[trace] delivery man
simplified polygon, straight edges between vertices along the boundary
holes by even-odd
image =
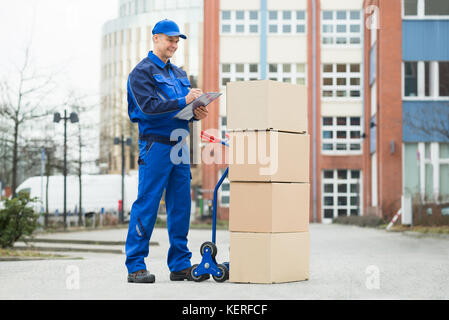
[[[200,89],[190,89],[190,83],[186,72],[172,64],[169,59],[172,58],[178,47],[179,38],[186,39],[175,22],[166,19],[157,23],[152,31],[154,48],[130,73],[127,86],[128,96],[128,112],[131,122],[138,122],[139,134],[139,179],[137,200],[133,203],[126,242],[126,266],[128,270],[128,282],[139,283],[155,283],[155,276],[147,270],[144,260],[149,254],[149,243],[156,219],[160,201],[164,190],[167,213],[167,224],[170,246],[167,259],[171,281],[192,280],[190,274],[192,254],[187,247],[187,238],[190,222],[191,200],[190,184],[191,178],[188,145],[171,139],[173,131],[182,129],[189,134],[189,122],[201,120],[208,115],[207,107],[198,107],[190,121],[173,118],[177,113],[203,93]],[[184,160],[178,164],[172,161],[171,150],[178,146]]]

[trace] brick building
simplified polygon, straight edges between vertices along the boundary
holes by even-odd
[[[309,95],[309,130],[312,140],[310,153],[311,197],[310,220],[316,222],[331,222],[334,217],[374,213],[390,219],[401,206],[401,196],[418,193],[427,201],[441,201],[449,195],[449,96],[448,92],[449,30],[448,2],[443,0],[352,0],[344,1],[322,0],[251,0],[243,2],[235,0],[212,0],[204,2],[204,90],[226,92],[226,83],[230,81],[269,79],[307,85]],[[210,116],[202,122],[202,130],[218,128],[223,138],[226,130],[226,104],[224,98],[216,106],[210,108]],[[202,163],[204,197],[211,199],[214,186],[226,165]],[[219,198],[219,214],[222,219],[228,217],[229,189],[225,182]]]
[[[449,42],[449,2],[444,0],[419,0],[387,1],[383,0],[371,1],[367,0],[364,4],[367,14],[374,13],[377,27],[367,31],[364,51],[366,61],[365,72],[368,76],[364,79],[366,88],[365,97],[366,110],[370,117],[365,119],[366,124],[370,129],[370,138],[366,142],[370,152],[365,154],[365,179],[372,182],[367,185],[366,196],[368,205],[380,214],[390,216],[401,207],[401,194],[426,203],[443,203],[449,201]]]

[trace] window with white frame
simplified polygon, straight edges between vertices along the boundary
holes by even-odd
[[[230,199],[230,183],[228,177],[226,177],[223,181],[222,185],[219,189],[219,206],[222,207],[229,207]],[[218,180],[217,181],[222,177],[225,171],[225,169],[220,169],[219,172]]]
[[[449,143],[443,143],[433,142],[429,143],[421,142],[419,143],[404,143],[404,159],[403,176],[404,192],[412,196],[419,194],[424,201],[449,201]]]
[[[408,61],[410,62],[404,62],[403,67],[403,74],[404,82],[403,80],[404,86],[403,95],[406,97],[414,97],[418,96],[418,62],[412,62]]]
[[[220,12],[220,28],[221,34],[259,34],[260,30],[260,12],[257,10],[224,10]]]
[[[233,63],[222,63],[220,66],[220,83],[222,87],[225,87],[228,82],[258,80],[260,76],[259,65],[258,63],[243,63],[239,64]]]
[[[370,95],[371,97],[371,116],[373,116],[377,111],[377,86],[375,82],[370,89],[371,93]]]
[[[433,17],[449,16],[449,1],[445,0],[403,0],[403,18],[409,19],[410,18],[415,18],[419,19]]]
[[[322,98],[344,98],[361,99],[361,75],[360,64],[322,64]]]
[[[221,139],[226,140],[227,138],[226,134],[227,132],[227,117],[225,116],[220,116],[220,127]]]
[[[338,169],[336,170],[323,170],[322,189],[322,210],[324,219],[333,219],[340,216],[359,215],[361,214],[362,202],[362,179],[360,170],[342,170]]]
[[[449,97],[449,61],[407,61],[403,63],[403,74],[404,82],[403,94],[404,98],[411,98],[415,97],[420,98],[427,97],[434,98],[443,97],[441,98]]]
[[[120,14],[120,17],[122,17],[126,16],[126,4],[124,4],[120,6],[120,12],[119,10]]]
[[[298,10],[294,11],[290,10],[270,10],[268,13],[268,34],[306,34],[306,12],[303,10]]]
[[[362,36],[362,20],[361,11],[353,10],[350,11],[346,10],[333,11],[325,10],[322,13],[322,45],[360,45]]]
[[[361,117],[323,117],[321,129],[322,133],[322,154],[361,154],[362,150],[362,136]]]
[[[268,76],[269,80],[279,81],[301,85],[306,85],[306,67],[305,63],[298,63],[294,64],[286,63],[268,63]]]

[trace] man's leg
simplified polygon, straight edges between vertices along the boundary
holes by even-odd
[[[191,184],[190,165],[182,163],[174,166],[169,179],[166,190],[165,199],[167,211],[167,226],[170,243],[167,260],[168,266],[171,272],[181,271],[191,267],[190,259],[192,255],[187,246],[187,237],[189,230],[190,222],[191,200],[191,192],[190,188]]]
[[[140,270],[145,270],[146,266],[144,260],[148,255],[149,249],[149,243],[154,227],[160,202],[164,189],[166,186],[173,166],[167,156],[169,153],[169,146],[163,145],[158,143],[154,143],[146,156],[142,159],[143,163],[139,166],[139,174],[138,197],[132,207],[128,233],[126,241],[126,264],[129,274],[133,273]]]

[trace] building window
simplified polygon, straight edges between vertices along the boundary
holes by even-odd
[[[409,97],[412,96],[417,96],[418,94],[418,89],[417,91],[418,85],[417,64],[417,62],[405,62],[404,65],[404,86],[405,86],[404,90],[405,96]]]
[[[323,64],[322,69],[322,96],[325,98],[340,98],[361,99],[361,75],[360,64]]]
[[[221,13],[220,29],[222,34],[259,34],[259,29],[260,21],[259,12],[254,10],[247,11],[241,10],[222,10]]]
[[[271,80],[284,82],[302,85],[306,85],[306,68],[304,63],[288,64],[290,63],[270,63],[268,66],[268,78]]]
[[[406,61],[403,65],[404,86],[403,91],[404,98],[411,98],[416,97],[420,99],[427,97],[432,99],[437,98],[444,98],[449,97],[449,61]]]
[[[222,207],[229,207],[230,199],[230,183],[228,179],[228,177],[226,177],[223,181],[223,182],[219,190],[219,196],[218,194],[219,202],[219,206]],[[220,169],[217,181],[222,177],[225,171],[225,169]]]
[[[360,215],[362,204],[361,197],[362,193],[361,178],[361,170],[341,170],[323,170],[322,189],[322,207],[324,219],[333,219],[340,216]]]
[[[449,15],[449,1],[445,0],[403,0],[403,17],[406,18],[418,18],[418,19],[426,17],[430,17],[434,16],[436,17],[441,16],[445,16]]]
[[[404,15],[407,16],[416,16],[418,12],[417,8],[418,0],[403,0],[404,10]]]
[[[449,201],[449,143],[440,143],[436,142],[428,143],[421,142],[419,143],[404,143],[404,164],[403,173],[404,193],[412,196],[420,195],[422,200],[426,202],[444,202]]]
[[[327,45],[360,45],[361,43],[362,20],[360,11],[322,11],[322,44]]]
[[[126,5],[121,5],[120,8],[120,17],[124,17],[126,14]]]
[[[323,117],[321,129],[322,133],[322,154],[362,154],[362,139],[361,135],[362,131],[361,126],[361,117]]]
[[[222,13],[222,20],[224,21],[231,20],[231,11],[224,11],[220,12]]]
[[[424,9],[424,13],[426,16],[439,15],[449,15],[449,2],[446,0],[426,0],[425,3]]]
[[[255,63],[238,64],[232,63],[234,64],[228,63],[223,63],[220,67],[220,82],[222,87],[225,87],[228,82],[257,80],[260,78],[259,69],[259,64]]]
[[[439,62],[439,95],[442,97],[449,97],[449,62]]]
[[[227,117],[225,116],[221,116],[220,119],[220,127],[221,139],[226,140],[227,140]]]
[[[249,11],[249,16],[250,20],[255,20],[256,22],[259,18],[259,12],[257,11]]]
[[[305,11],[300,10],[294,11],[290,11],[283,10],[279,11],[269,11],[268,16],[268,32],[271,34],[306,34],[306,15]]]

